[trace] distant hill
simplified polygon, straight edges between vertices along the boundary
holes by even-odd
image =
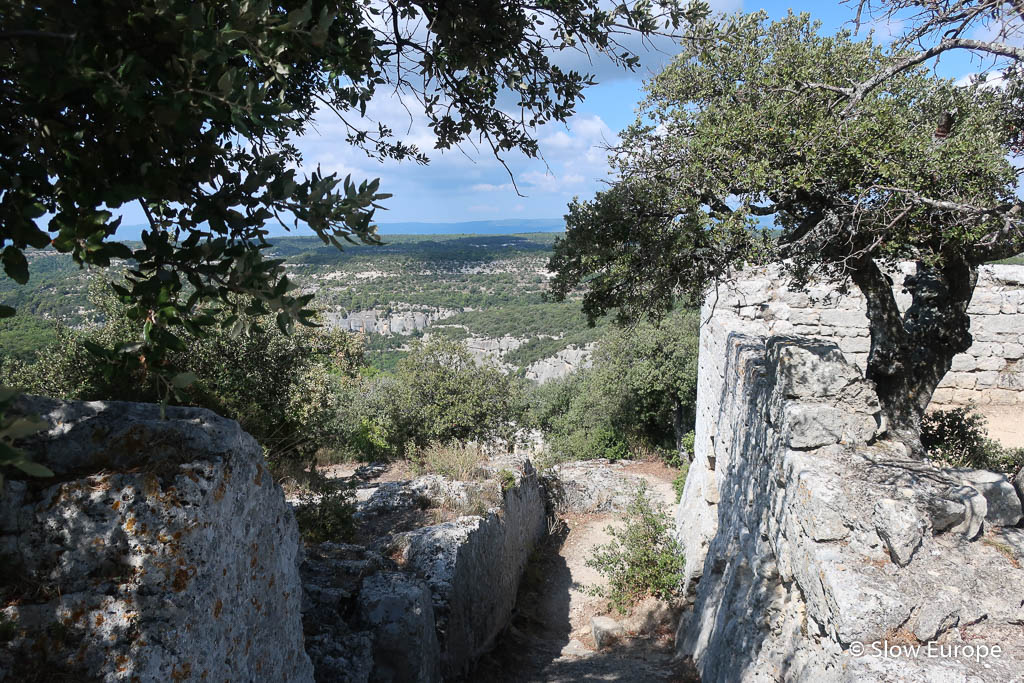
[[[563,232],[565,228],[564,221],[560,218],[553,219],[511,219],[456,222],[410,222],[384,223],[379,224],[381,234],[464,234],[493,235],[536,232]]]
[[[387,235],[494,235],[539,232],[563,232],[565,228],[563,219],[559,218],[550,219],[510,219],[455,222],[411,222],[379,223],[380,234]],[[117,232],[117,238],[121,240],[139,240],[146,225],[122,225]],[[278,225],[267,225],[271,236],[301,236],[312,235],[312,231],[304,228],[291,232],[286,231]]]

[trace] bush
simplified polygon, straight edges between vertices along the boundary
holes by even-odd
[[[610,604],[624,615],[629,607],[650,595],[662,600],[670,600],[680,595],[684,559],[681,548],[671,534],[672,522],[664,509],[651,500],[645,486],[641,485],[627,507],[625,514],[625,527],[620,530],[610,526],[606,529],[613,539],[611,543],[596,548],[593,556],[587,560],[587,565],[595,569],[610,582],[607,588],[595,587],[592,592],[610,600]]]
[[[0,368],[0,383],[31,393],[69,400],[116,400],[154,402],[169,399],[171,403],[200,406],[237,421],[262,444],[275,470],[295,459],[308,464],[320,450],[338,447],[341,429],[340,412],[344,403],[344,384],[353,382],[362,363],[363,351],[361,337],[324,328],[299,328],[288,336],[279,330],[271,317],[247,317],[241,320],[250,331],[243,333],[213,328],[205,336],[185,338],[183,350],[169,353],[166,368],[132,367],[111,362],[90,352],[88,346],[96,346],[115,357],[113,350],[140,337],[139,323],[126,317],[125,307],[104,290],[92,300],[104,318],[104,324],[82,331],[57,327],[57,343],[38,353],[32,362],[9,361]],[[196,380],[169,397],[162,390],[160,374],[166,376],[168,370],[192,373]]]
[[[353,539],[355,530],[354,516],[355,510],[355,497],[352,485],[332,482],[329,487],[327,482],[321,481],[310,490],[304,493],[302,501],[295,508],[294,512],[301,536],[306,543],[317,544],[327,541],[336,542],[349,542]]]
[[[696,392],[698,317],[694,311],[683,311],[669,317],[658,327],[648,324],[611,333],[600,342],[595,352],[592,367],[538,387],[531,395],[531,424],[544,431],[555,460],[599,458],[618,459],[654,452],[661,453],[668,464],[677,467],[685,432],[693,427]]]
[[[974,413],[972,407],[933,411],[923,416],[921,424],[921,441],[928,458],[946,466],[990,470],[1013,475],[1024,466],[1024,448],[1006,448],[988,437],[984,416]]]
[[[672,485],[676,495],[676,502],[678,503],[681,499],[685,486],[686,479],[688,474],[689,462],[685,462],[681,464],[679,471],[673,480]]]

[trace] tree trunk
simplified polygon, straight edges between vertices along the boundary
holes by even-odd
[[[684,426],[684,420],[685,418],[682,405],[678,399],[673,402],[672,419],[676,448],[680,463],[685,462],[692,462],[694,455],[692,452],[687,452],[683,445],[683,438],[686,433]]]
[[[967,311],[977,280],[977,267],[954,255],[937,268],[918,263],[917,272],[905,278],[904,287],[912,295],[912,304],[903,315],[897,307],[891,279],[882,272],[873,260],[868,259],[852,272],[852,278],[867,300],[867,314],[870,324],[871,344],[866,373],[867,378],[874,381],[889,430],[904,441],[915,452],[920,452],[920,421],[937,386],[950,368],[954,356],[967,350],[971,346],[970,321]]]

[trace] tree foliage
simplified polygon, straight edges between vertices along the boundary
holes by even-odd
[[[377,395],[372,400],[379,405],[375,410],[356,411],[355,415],[375,420],[389,436],[388,440],[397,454],[403,454],[406,444],[423,447],[431,443],[447,444],[474,441],[488,443],[498,440],[511,442],[525,406],[521,387],[512,377],[496,367],[476,364],[467,349],[461,343],[438,339],[414,344],[412,351],[398,362],[394,376],[382,379],[369,389]]]
[[[377,242],[372,213],[386,197],[377,180],[359,182],[306,168],[293,139],[308,130],[318,112],[329,112],[345,122],[348,141],[373,157],[427,161],[424,152],[365,116],[369,102],[381,93],[414,97],[424,109],[439,150],[477,138],[497,155],[515,149],[536,156],[535,125],[569,118],[590,76],[556,66],[551,56],[564,48],[602,51],[620,66],[635,67],[638,57],[617,42],[624,32],[655,33],[707,12],[702,2],[687,10],[674,0],[608,6],[595,0],[556,0],[540,4],[347,0],[227,0],[215,2],[169,0],[73,2],[16,0],[0,13],[0,230],[4,273],[21,284],[30,278],[26,250],[50,245],[81,263],[104,266],[119,258],[129,262],[127,280],[116,287],[153,348],[183,349],[175,328],[196,332],[209,324],[237,325],[252,317],[274,312],[282,329],[310,318],[309,295],[295,293],[279,260],[264,258],[268,221],[304,222],[326,243]],[[140,203],[150,223],[136,246],[118,239],[119,211],[128,203]],[[208,310],[209,305],[228,311],[221,317]]]
[[[665,313],[678,298],[696,299],[735,268],[753,260],[781,263],[798,285],[819,277],[859,287],[867,299],[873,342],[867,368],[894,426],[912,431],[954,354],[970,346],[967,311],[978,264],[1021,248],[1004,239],[1004,222],[991,213],[964,213],[959,206],[1014,203],[1015,174],[1005,157],[1004,94],[975,85],[961,88],[917,68],[900,71],[864,96],[852,118],[842,112],[847,95],[841,84],[863,80],[901,59],[902,54],[844,32],[825,37],[805,14],[771,23],[760,13],[704,23],[669,67],[650,82],[636,123],[627,129],[610,160],[617,175],[613,186],[589,202],[573,202],[567,217],[568,233],[554,250],[555,294],[563,297],[585,282],[584,309],[594,317],[618,306],[621,317]],[[915,299],[910,309],[901,314],[885,269],[902,260],[917,261],[919,270],[904,283]],[[957,112],[953,131],[936,132],[949,112]],[[761,220],[772,217],[778,236],[767,235]],[[919,196],[942,196],[940,204],[917,202]]]
[[[220,327],[199,338],[188,338],[184,350],[171,354],[168,361],[192,381],[171,387],[172,395],[166,396],[165,376],[141,366],[96,362],[97,353],[101,356],[138,335],[138,322],[127,316],[126,307],[97,280],[92,286],[93,302],[105,318],[104,324],[84,331],[58,327],[56,343],[38,351],[32,360],[9,359],[0,369],[0,384],[31,393],[66,399],[156,401],[166,398],[176,402],[205,407],[237,421],[265,447],[273,465],[306,464],[322,449],[339,448],[341,414],[346,396],[345,386],[354,382],[362,363],[362,340],[357,336],[321,328],[302,328],[286,336],[267,318],[246,321],[250,333],[236,336]]]
[[[685,434],[694,428],[697,368],[698,323],[696,311],[680,311],[669,316],[658,326],[645,323],[631,328],[611,330],[597,345],[591,367],[537,387],[533,396],[533,419],[544,432],[554,454],[561,459],[622,458],[659,450],[671,464],[678,466]]]

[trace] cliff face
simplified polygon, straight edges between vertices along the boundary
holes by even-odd
[[[165,421],[157,405],[25,399],[20,408],[43,417],[51,427],[27,447],[57,474],[54,479],[6,480],[0,498],[0,550],[16,563],[5,591],[17,600],[1,611],[14,636],[0,644],[0,669],[11,680],[53,679],[59,673],[78,680],[254,680],[311,681],[312,667],[303,647],[298,566],[299,538],[294,516],[266,468],[260,446],[234,422],[199,408],[167,408]]]
[[[813,681],[858,681],[1013,680],[1024,667],[1024,604],[1024,530],[1016,527],[1021,518],[1021,500],[1006,478],[991,473],[945,470],[910,457],[902,445],[888,440],[872,386],[831,340],[770,336],[771,322],[722,301],[705,306],[701,340],[695,457],[677,513],[677,531],[685,548],[687,581],[696,601],[691,612],[678,626],[677,654],[693,658],[704,682],[762,680]]]

